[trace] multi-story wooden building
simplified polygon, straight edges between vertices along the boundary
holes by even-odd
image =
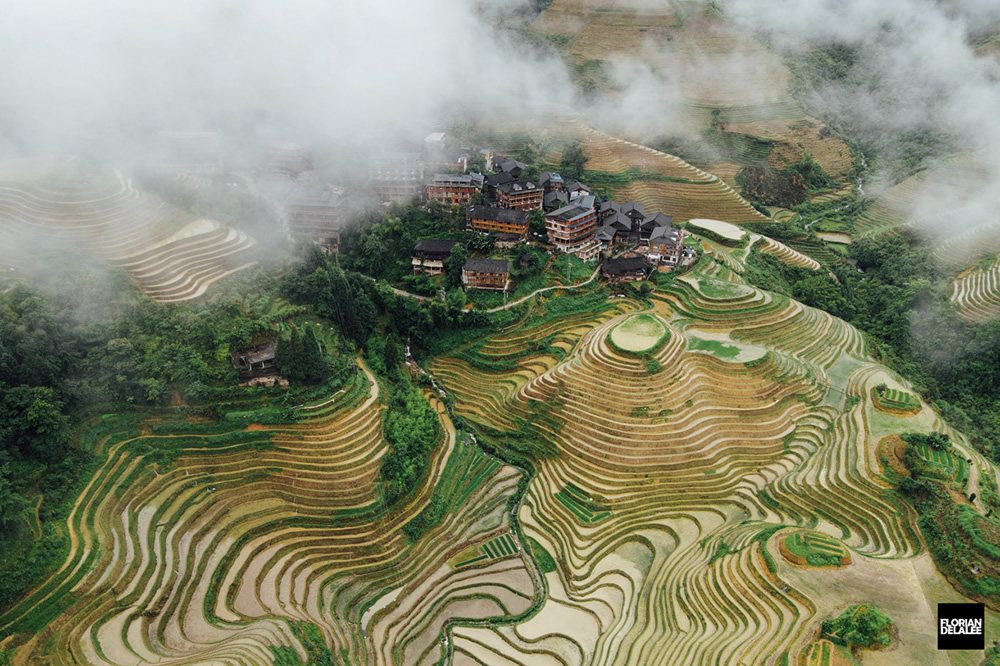
[[[412,265],[414,274],[424,273],[430,275],[437,275],[442,274],[444,269],[443,264],[455,246],[460,244],[456,241],[435,239],[422,239],[415,245],[412,256]]]
[[[280,178],[288,180],[297,180],[310,173],[313,168],[311,153],[302,145],[285,141],[274,141],[269,144],[263,168],[263,175],[275,178]]]
[[[601,266],[601,272],[604,277],[610,280],[624,280],[626,281],[637,280],[645,278],[649,271],[649,266],[645,258],[640,256],[633,256],[614,259],[606,259]]]
[[[683,231],[669,226],[660,226],[653,230],[648,241],[649,252],[648,256],[651,261],[673,267],[679,263],[684,245],[684,236]]]
[[[530,222],[529,215],[523,210],[485,206],[471,206],[468,215],[468,229],[484,232],[497,232],[515,234],[522,236],[527,234]]]
[[[346,201],[341,192],[323,184],[297,188],[288,193],[284,203],[287,216],[289,234],[296,238],[304,238],[316,241],[329,251],[336,251],[339,244],[340,233],[346,214],[347,207]]]
[[[657,211],[656,214],[646,217],[640,226],[640,236],[641,240],[648,241],[657,230],[662,228],[673,229],[672,224],[672,217]]]
[[[544,189],[545,193],[549,193],[555,191],[563,191],[565,188],[565,184],[564,180],[560,174],[556,172],[550,172],[546,171],[541,173],[539,179]]]
[[[383,201],[406,201],[420,195],[423,189],[424,173],[424,168],[420,153],[408,152],[385,152],[375,157],[370,174],[370,181],[377,196]]]
[[[541,186],[529,181],[514,181],[499,185],[494,188],[497,203],[500,207],[521,210],[542,210],[544,191]]]
[[[465,205],[469,203],[473,195],[482,189],[484,181],[482,174],[474,173],[472,174],[436,174],[433,179],[426,187],[426,191],[428,199],[447,205]]]
[[[485,289],[507,291],[510,285],[510,278],[511,262],[507,260],[485,259],[472,258],[467,260],[463,266],[462,275],[463,284],[467,288]]]
[[[506,159],[494,164],[496,164],[497,168],[500,172],[507,173],[514,177],[515,179],[520,178],[521,172],[529,166],[522,162],[512,159]]]
[[[597,227],[597,215],[594,209],[571,204],[550,213],[545,216],[548,241],[561,251],[566,252],[576,252],[594,238]]]

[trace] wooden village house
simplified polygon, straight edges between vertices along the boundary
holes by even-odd
[[[507,291],[510,286],[510,278],[511,262],[507,260],[471,258],[467,260],[462,269],[462,283],[467,288],[472,288]]]
[[[494,232],[525,236],[529,230],[530,220],[528,213],[521,210],[477,205],[470,208],[467,217],[468,222],[467,227],[471,230],[487,233]]]
[[[475,173],[471,174],[436,174],[426,188],[427,199],[446,205],[467,205],[474,194],[482,189],[485,180],[482,174]]]
[[[443,264],[455,246],[459,244],[458,241],[434,239],[423,239],[416,244],[413,251],[411,262],[414,274],[423,273],[429,275],[437,275],[442,274],[444,269]]]
[[[602,276],[611,281],[631,281],[644,279],[647,275],[649,271],[649,265],[644,257],[640,256],[633,256],[613,259],[608,259],[604,261],[601,267],[601,272]]]

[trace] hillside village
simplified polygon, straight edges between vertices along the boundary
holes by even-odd
[[[611,261],[601,274],[610,279],[636,279],[651,270],[668,271],[693,263],[697,252],[684,246],[685,235],[667,212],[647,212],[641,203],[600,200],[586,183],[551,170],[539,172],[525,163],[489,150],[473,151],[467,148],[449,148],[452,139],[441,131],[426,136],[421,152],[382,152],[373,158],[369,172],[370,191],[383,205],[410,203],[435,204],[464,215],[466,235],[485,235],[487,251],[475,251],[462,267],[462,284],[469,289],[508,291],[512,288],[511,269],[518,245],[541,248],[550,256],[569,254],[596,267],[601,261]],[[283,142],[272,144],[258,179],[284,204],[288,230],[293,237],[317,242],[330,253],[338,252],[342,230],[349,224],[353,210],[343,190],[319,181],[307,149]],[[412,272],[433,277],[444,273],[444,261],[457,244],[468,245],[467,240],[424,238],[413,247]],[[642,270],[621,271],[614,267],[619,257],[642,260]]]

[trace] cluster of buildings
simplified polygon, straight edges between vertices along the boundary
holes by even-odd
[[[314,168],[311,153],[303,146],[289,142],[273,142],[269,146],[258,176],[258,182],[263,190],[282,205],[288,232],[293,238],[311,240],[319,244],[328,252],[336,252],[339,246],[341,229],[348,217],[349,206],[343,191],[320,181]]]
[[[382,152],[373,158],[368,176],[372,191],[381,202],[401,202],[420,197],[466,210],[466,230],[492,234],[498,247],[511,247],[527,240],[533,215],[544,215],[545,241],[556,252],[571,253],[587,261],[624,250],[643,256],[649,267],[676,267],[682,260],[684,233],[672,225],[672,217],[658,212],[647,216],[642,203],[606,201],[598,204],[588,185],[549,171],[528,177],[528,165],[514,159],[498,159],[492,151],[453,147],[447,135],[437,131],[424,138],[423,145],[412,151]],[[255,176],[259,190],[277,203],[291,237],[313,240],[330,252],[338,251],[341,230],[349,215],[349,207],[343,191],[319,181],[310,152],[301,145],[283,140],[270,143]],[[218,134],[201,132],[164,132],[158,137],[160,160],[166,165],[191,173],[210,176],[222,172],[223,148]],[[509,286],[509,261],[471,259],[463,274],[463,283],[476,288],[505,289]],[[418,244],[413,253],[413,271],[434,275],[442,273],[444,262],[455,242],[429,239]],[[484,165],[483,174],[468,169],[475,160]]]
[[[487,164],[496,170],[493,174],[466,173],[464,168],[470,157],[469,151],[450,152],[443,147],[443,134],[427,136],[424,153],[411,153],[406,168],[393,172],[384,161],[378,164],[372,180],[386,201],[397,200],[393,194],[404,191],[409,198],[421,193],[416,184],[421,170],[429,164],[427,155],[438,155],[436,165],[448,165],[449,172],[437,172],[424,183],[422,191],[426,199],[446,205],[466,207],[467,230],[493,234],[499,247],[512,246],[528,238],[533,211],[541,211],[544,216],[547,243],[557,252],[574,254],[586,261],[597,259],[604,253],[631,248],[633,256],[619,267],[616,261],[608,264],[610,278],[633,278],[640,272],[660,266],[674,267],[681,263],[684,251],[684,232],[672,225],[672,217],[659,212],[647,216],[642,203],[605,201],[598,206],[590,188],[576,180],[563,178],[558,172],[542,172],[537,179],[524,177],[528,165],[513,159],[495,160],[493,153],[483,151]],[[463,274],[463,283],[477,288],[504,289],[509,285],[509,261],[470,259]],[[413,257],[414,272],[439,274],[450,248],[418,244]],[[635,256],[642,260],[642,271],[635,266]]]

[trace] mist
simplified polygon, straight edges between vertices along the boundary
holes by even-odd
[[[530,13],[529,0],[353,3],[297,0],[287,3],[224,0],[136,3],[123,0],[99,0],[82,4],[64,0],[8,1],[0,32],[0,157],[82,154],[99,162],[141,163],[158,131],[220,131],[229,150],[263,146],[275,139],[336,148],[349,159],[439,130],[455,115],[497,114],[513,124],[542,107],[572,108],[603,129],[636,137],[695,134],[699,128],[685,126],[683,104],[697,87],[698,102],[712,97],[711,71],[738,72],[718,95],[751,104],[771,100],[753,82],[781,75],[776,57],[755,45],[752,56],[689,50],[682,56],[649,39],[639,57],[608,54],[606,72],[612,94],[583,99],[556,51],[532,48],[498,25],[519,11]],[[929,137],[936,146],[921,167],[955,170],[947,158],[962,154],[976,174],[976,187],[950,187],[939,178],[916,201],[910,217],[945,236],[991,221],[1000,185],[1000,129],[993,117],[1000,106],[1000,62],[973,50],[975,37],[1000,21],[1000,4],[990,1],[891,0],[880,4],[857,0],[720,1],[724,22],[767,42],[774,51],[791,59],[819,46],[841,44],[856,48],[860,57],[847,80],[829,83],[806,102],[819,115],[843,119],[861,142],[891,135]],[[646,13],[699,16],[705,8],[698,4],[649,0],[624,0],[604,5]],[[895,174],[881,173],[865,182],[868,195],[892,184]],[[973,212],[941,222],[941,217],[958,208]]]
[[[133,146],[161,130],[222,131],[243,141],[280,137],[307,143],[346,139],[385,142],[435,128],[443,117],[460,109],[481,109],[539,103],[573,93],[564,66],[555,58],[537,56],[492,27],[497,12],[518,9],[518,2],[480,5],[462,0],[362,3],[295,0],[287,3],[183,0],[144,3],[116,0],[77,3],[63,0],[8,3],[0,27],[0,54],[5,65],[0,74],[0,150],[4,153],[84,153],[101,157],[127,155]]]
[[[902,0],[874,3],[861,0],[781,0],[764,4],[747,0],[726,0],[723,5],[726,16],[744,29],[765,37],[772,46],[793,60],[815,48],[839,45],[854,49],[858,57],[842,80],[827,83],[806,101],[810,107],[840,120],[861,144],[884,144],[886,161],[903,159],[904,143],[886,141],[886,137],[901,137],[910,142],[912,166],[929,170],[908,212],[909,221],[927,234],[939,237],[951,236],[998,219],[996,212],[1000,199],[1000,126],[995,122],[1000,103],[1000,61],[974,52],[975,39],[1000,26],[1000,4],[986,0],[964,1]],[[901,174],[875,173],[867,193],[874,194],[893,183]]]

